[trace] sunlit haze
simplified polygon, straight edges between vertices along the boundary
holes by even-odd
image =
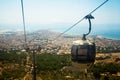
[[[45,29],[51,29],[58,27],[64,27],[64,29],[65,29],[72,25],[76,22],[82,18],[97,7],[98,6],[106,0],[23,0],[24,4],[25,20],[27,26],[25,27],[30,27],[29,29],[33,28],[33,27],[37,29],[38,27],[41,29],[45,27],[47,28]],[[9,25],[9,28],[15,27],[17,26],[18,28],[16,29],[19,29],[19,27],[22,27],[22,19],[21,4],[21,0],[0,0],[0,24],[1,28],[8,28]],[[97,25],[100,24],[120,24],[120,15],[119,17],[120,11],[120,0],[109,0],[108,2],[92,14],[95,18],[96,19],[92,20],[92,23]],[[85,20],[80,23],[76,26],[80,26],[87,23],[87,21]],[[13,27],[10,27],[11,26]],[[52,25],[52,28],[51,27]]]

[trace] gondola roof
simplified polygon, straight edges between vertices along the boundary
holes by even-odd
[[[93,45],[93,42],[89,40],[75,40],[77,41],[73,41],[73,45]]]

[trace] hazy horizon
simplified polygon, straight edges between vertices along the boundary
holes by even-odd
[[[47,1],[49,0],[23,0],[24,2],[25,21],[26,23],[26,31],[33,31],[41,29],[55,30],[59,32],[62,32],[69,28],[72,25],[82,18],[97,7],[98,6],[106,0],[98,0],[100,1],[92,0],[76,0],[72,1],[68,0],[62,0],[58,1],[54,0]],[[118,30],[119,32],[120,30],[119,25],[120,27],[120,15],[119,17],[120,12],[120,8],[119,3],[120,5],[120,0],[109,0],[108,2],[99,9],[92,14],[92,15],[96,18],[92,20],[92,34],[96,35],[97,33],[102,34],[107,32],[109,35],[109,32],[113,34],[118,34]],[[1,0],[0,3],[0,30],[8,30],[6,29],[13,30],[23,30],[22,19],[21,4],[21,0]],[[71,30],[68,32],[66,33],[68,33],[75,34],[73,33],[81,34],[86,32],[87,30],[88,32],[88,22],[87,20],[83,20],[82,22],[77,25]],[[118,35],[116,36],[120,37]]]
[[[108,24],[110,25],[106,24],[108,25],[104,24],[94,24],[93,22],[92,26],[92,30],[90,34],[91,35],[97,35],[109,38],[116,39],[120,39],[119,33],[120,31],[120,24]],[[27,32],[34,32],[40,30],[48,30],[56,32],[60,32],[60,33],[64,32],[68,27],[69,29],[69,26],[66,26],[71,24],[59,24],[55,25],[53,24],[51,25],[39,25],[33,26],[35,25],[28,26],[27,24],[26,28]],[[80,35],[85,33],[88,32],[88,24],[85,24],[83,25],[80,24],[78,25],[69,31],[65,33],[68,34],[75,34]],[[6,27],[2,26],[4,27],[0,27],[0,31],[23,31],[23,27],[19,26],[20,25],[16,25],[12,26],[12,24],[10,27],[10,25],[6,25]],[[11,26],[13,27],[11,29]]]

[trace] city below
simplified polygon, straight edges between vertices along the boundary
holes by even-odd
[[[3,50],[7,50],[9,53],[9,50],[19,50],[24,51],[25,47],[30,48],[30,50],[33,46],[36,47],[34,46],[39,46],[41,49],[40,54],[44,53],[48,53],[63,54],[70,54],[71,48],[73,41],[78,40],[80,40],[82,37],[82,35],[73,35],[65,34],[59,37],[57,37],[60,33],[47,30],[39,30],[39,31],[28,33],[27,32],[26,39],[26,43],[25,40],[25,36],[24,36],[22,31],[6,31],[0,32],[0,48],[1,52]],[[91,35],[87,37],[87,39],[93,42],[95,42],[96,46],[96,51],[98,52],[102,51],[107,52],[119,52],[120,50],[120,40],[109,39],[102,37],[98,35],[99,36],[93,35]]]

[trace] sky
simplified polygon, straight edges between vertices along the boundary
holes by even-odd
[[[24,4],[25,19],[26,25],[55,25],[60,24],[62,25],[67,24],[64,26],[68,25],[68,26],[73,24],[82,18],[97,7],[99,5],[105,1],[106,0],[23,0]],[[22,25],[21,2],[21,0],[0,0],[0,25]],[[120,0],[109,0],[108,2],[92,14],[95,18],[95,19],[91,21],[95,24],[120,24],[120,15],[119,17],[120,11]],[[83,24],[87,22],[84,19]]]

